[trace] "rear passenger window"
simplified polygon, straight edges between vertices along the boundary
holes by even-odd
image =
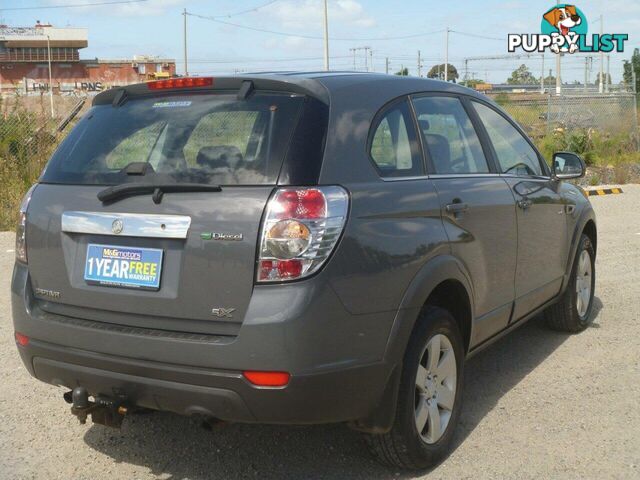
[[[539,176],[544,174],[537,153],[529,143],[512,124],[496,111],[478,102],[472,102],[486,130],[494,148],[501,172],[522,176]]]
[[[382,176],[389,177],[416,176],[424,174],[423,167],[410,112],[407,102],[403,102],[394,105],[379,118],[372,137],[370,148],[370,155],[377,166]]]
[[[429,96],[414,99],[414,105],[418,119],[418,123],[423,139],[437,174],[462,174],[489,173],[489,168],[481,144],[473,126],[463,106],[458,98]]]

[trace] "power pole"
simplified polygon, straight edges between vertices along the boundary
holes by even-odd
[[[356,68],[356,53],[361,50],[364,51],[364,56],[365,70],[369,72],[369,68],[368,63],[369,57],[371,57],[371,65],[373,65],[372,62],[372,53],[371,48],[367,46],[362,46],[364,47],[354,47],[349,49],[349,51],[353,52],[353,61],[354,71]]]
[[[603,93],[604,89],[604,51],[603,53],[601,49],[600,56],[600,70],[599,89],[599,93]],[[603,17],[601,14],[599,19],[600,23],[600,38],[602,38],[603,32]]]
[[[539,93],[544,94],[545,92],[545,63],[544,52],[542,55],[541,75],[541,92]]]
[[[187,13],[186,8],[184,8],[183,13],[183,33],[184,55],[184,76],[188,76],[187,42]]]
[[[366,46],[360,48],[364,50],[365,67],[365,71],[368,72],[369,72],[369,65],[368,60],[371,48],[371,47]]]
[[[389,74],[389,57],[386,57],[385,60],[385,73],[388,74]]]
[[[50,110],[51,108],[51,116],[53,119],[54,115],[53,91],[52,78],[51,55],[50,42],[50,38],[47,34],[47,39],[48,61],[49,84]]]
[[[324,0],[324,68],[327,72],[329,69],[329,51],[328,30],[328,9],[327,0]]]
[[[584,91],[586,94],[588,87],[588,67],[589,57],[585,57],[584,74]]]
[[[561,81],[561,53],[557,53],[556,56],[556,95],[561,95],[562,84]],[[557,0],[557,5],[559,5],[559,0]]]
[[[450,30],[448,26],[446,27],[445,48],[445,65],[444,80],[448,82],[448,66],[449,60],[448,62],[449,42],[449,32]]]
[[[465,86],[468,86],[469,77],[468,66],[468,59],[465,59],[464,64],[465,62]]]
[[[556,56],[556,95],[560,95],[562,90],[561,75],[561,53],[557,53]]]
[[[610,56],[608,53],[606,59],[607,60],[607,64],[605,80],[605,92],[609,94],[610,89],[610,85],[611,81],[610,76]]]
[[[417,67],[418,77],[422,77],[422,69],[421,58],[421,54],[420,50],[418,50],[417,61]]]

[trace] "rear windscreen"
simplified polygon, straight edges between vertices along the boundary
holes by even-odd
[[[275,184],[303,102],[305,97],[285,94],[256,94],[246,100],[238,100],[236,95],[216,94],[190,94],[126,100],[121,106],[101,105],[92,107],[54,153],[41,178],[43,183],[110,185],[133,181],[150,182],[155,178],[178,183],[203,183],[219,185],[240,185]]]

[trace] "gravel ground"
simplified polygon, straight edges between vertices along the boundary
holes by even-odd
[[[371,460],[359,435],[340,425],[309,427],[288,427],[229,425],[206,431],[196,420],[163,413],[128,416],[120,432],[95,425],[80,426],[62,401],[62,390],[40,383],[29,376],[21,364],[14,345],[8,293],[13,259],[13,234],[0,233],[0,435],[0,478],[85,479],[105,478],[118,479],[337,478],[385,479],[390,478],[640,478],[640,231],[640,185],[626,185],[623,194],[592,198],[599,219],[599,244],[597,264],[596,317],[592,328],[574,337],[548,331],[537,318],[469,361],[466,372],[464,407],[452,455],[431,472],[408,474],[386,469]]]

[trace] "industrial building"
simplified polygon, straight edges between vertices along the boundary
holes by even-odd
[[[130,59],[80,59],[80,50],[88,46],[88,29],[67,27],[59,28],[38,22],[34,27],[12,27],[0,24],[0,92],[5,93],[35,94],[48,91],[51,84],[54,93],[75,92],[93,92],[119,85],[124,85],[154,79],[175,76],[175,60],[137,54]]]

